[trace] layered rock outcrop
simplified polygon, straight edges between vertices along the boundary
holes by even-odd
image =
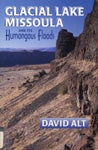
[[[76,58],[83,59],[93,60],[98,63],[98,1],[96,0],[94,1],[94,5],[93,10],[90,14],[88,14],[85,21],[83,33],[81,34],[77,40],[75,50],[75,54]]]
[[[84,115],[89,115],[93,113],[97,113],[96,112],[98,108],[98,84],[97,80],[98,82],[98,78],[95,74],[94,76],[94,72],[96,72],[97,66],[95,67],[89,72],[81,71],[83,72],[78,73],[77,70],[73,69],[69,69],[69,90],[72,95],[76,97],[77,105],[77,106],[80,110],[80,112]]]
[[[72,96],[76,99],[77,107],[81,114],[82,117],[82,115],[85,117],[89,116],[90,119],[89,124],[90,124],[89,129],[89,137],[86,143],[84,143],[81,147],[78,140],[77,144],[75,146],[75,150],[78,148],[80,150],[81,149],[85,150],[89,149],[92,150],[96,150],[96,142],[98,148],[98,144],[96,141],[98,134],[98,1],[96,0],[94,2],[94,6],[92,11],[86,18],[83,33],[78,37],[75,48],[74,55],[77,62],[81,60],[89,64],[89,70],[88,67],[83,67],[83,64],[81,64],[80,69],[81,71],[78,70],[74,68],[69,68],[68,74],[69,78],[69,82],[68,83],[69,87],[69,91]],[[85,135],[87,136],[87,132]],[[91,66],[91,70],[90,68]]]
[[[76,41],[76,39],[73,35],[73,34],[64,29],[63,29],[59,32],[58,37],[56,44],[56,58],[59,59],[57,58],[62,58],[66,56],[67,54],[73,50],[74,50]]]

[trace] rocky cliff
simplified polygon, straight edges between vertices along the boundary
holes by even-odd
[[[85,21],[83,33],[79,36],[77,41],[76,43],[75,50],[75,54],[76,58],[82,59],[93,60],[98,63],[98,1],[96,0],[94,2],[94,4],[93,11],[89,14],[87,16]]]
[[[59,32],[56,44],[56,58],[59,59],[57,58],[62,58],[66,56],[67,56],[67,54],[73,50],[74,50],[76,41],[76,39],[73,35],[73,34],[64,29],[63,29]]]
[[[85,72],[85,67],[84,70],[82,72],[78,73],[77,72],[74,68],[74,70],[69,69],[69,76],[70,77],[71,84],[74,84],[76,95],[78,109],[79,107],[84,115],[90,115],[93,113],[98,113],[98,1],[96,0],[94,2],[94,6],[92,11],[86,18],[83,32],[78,38],[76,44],[74,53],[76,60],[76,61],[80,59],[81,60],[87,61],[87,62],[90,66],[90,63],[95,66],[88,72]],[[73,75],[72,78],[70,75]],[[73,89],[70,91],[74,91]],[[81,64],[80,68],[82,66]]]
[[[55,61],[51,62],[51,72],[54,72],[59,71],[63,69],[67,71],[68,71],[68,79],[67,77],[68,90],[70,94],[73,98],[72,103],[74,103],[74,108],[76,104],[77,105],[78,113],[79,111],[81,117],[85,117],[89,118],[90,124],[88,131],[83,132],[83,130],[81,130],[81,134],[77,140],[77,142],[73,144],[74,145],[68,149],[73,150],[96,150],[96,146],[98,149],[98,144],[96,140],[97,138],[98,140],[98,1],[96,0],[95,0],[92,12],[88,14],[85,20],[84,28],[83,32],[77,39],[74,51],[69,54],[67,52],[67,56],[61,60],[57,59]],[[60,54],[58,52],[58,47],[57,49],[57,53],[58,57],[55,58],[59,58]],[[63,30],[61,31],[62,35],[66,32]],[[66,53],[67,51],[65,47],[63,53],[65,52]],[[70,48],[67,47],[68,51]],[[71,42],[69,39],[69,43]],[[80,144],[82,140],[82,144]],[[86,141],[86,143],[84,142],[83,141]],[[61,53],[62,55],[62,50]]]

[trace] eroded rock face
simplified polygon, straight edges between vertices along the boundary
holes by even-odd
[[[76,58],[83,59],[93,60],[98,63],[98,1],[96,0],[94,1],[94,5],[93,10],[90,14],[88,14],[85,21],[83,33],[81,34],[77,40],[75,50],[75,54]]]
[[[85,131],[85,135],[81,136],[79,136],[79,140],[77,137],[77,142],[73,142],[73,149],[71,150],[95,150],[95,146],[96,140],[94,140],[94,137],[97,137],[98,131],[98,74],[94,75],[96,74],[94,73],[98,71],[98,66],[96,65],[95,67],[87,72],[83,71],[79,72],[74,68],[69,68],[68,73],[68,90],[71,95],[72,95],[73,99],[72,101],[75,101],[75,105],[77,105],[78,111],[81,117],[82,116],[90,118],[89,124],[90,124],[88,131],[90,132],[86,133]],[[84,135],[83,131],[82,129],[82,132]],[[89,61],[88,62],[89,64]]]
[[[67,54],[73,50],[74,50],[76,41],[76,39],[73,35],[73,34],[64,29],[63,29],[59,32],[58,37],[56,44],[56,57],[57,59],[65,57]]]
[[[98,77],[93,78],[92,73],[93,72],[86,74],[83,72],[78,74],[75,69],[69,69],[69,85],[68,83],[69,87],[69,92],[76,98],[77,106],[82,114],[85,115],[91,115],[93,112],[95,115],[98,108],[98,84],[97,80],[98,82]],[[95,69],[96,71],[96,68]]]

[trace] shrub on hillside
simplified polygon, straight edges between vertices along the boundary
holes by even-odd
[[[45,70],[41,70],[41,71],[34,75],[34,78],[39,78],[44,76],[45,74],[46,76],[46,71]]]
[[[66,85],[66,81],[65,81],[61,84],[63,85],[60,85],[58,92],[58,94],[60,94],[64,95],[68,93],[68,86]]]

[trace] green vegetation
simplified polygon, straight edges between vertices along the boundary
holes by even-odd
[[[34,78],[39,78],[44,76],[45,74],[46,76],[46,71],[45,70],[41,70],[41,71],[34,75]]]
[[[63,81],[62,86],[61,84],[58,90],[58,94],[60,94],[64,95],[68,93],[68,87],[66,83],[66,80],[64,80],[64,83]]]
[[[39,74],[34,74],[33,78],[34,77],[35,78],[39,78]]]

